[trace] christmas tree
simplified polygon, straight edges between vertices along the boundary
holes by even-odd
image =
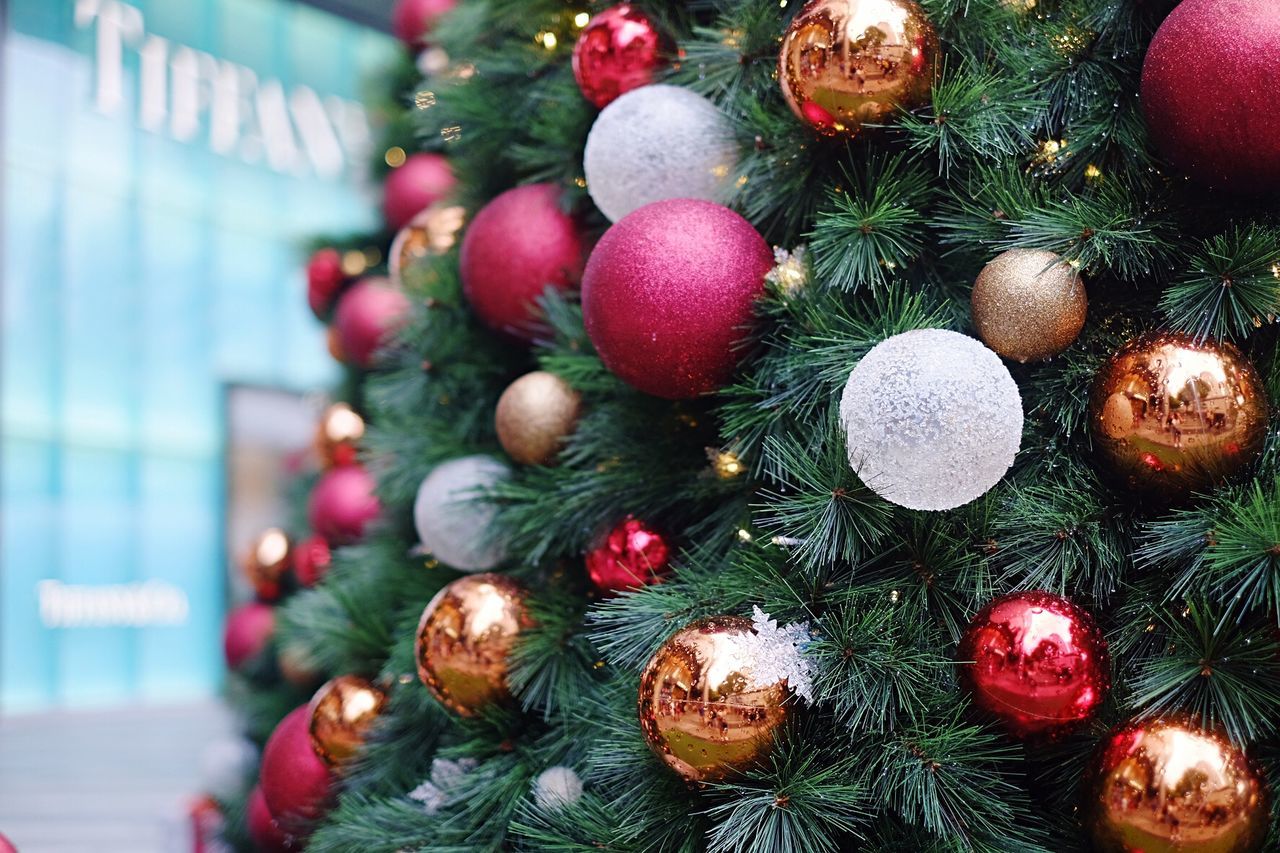
[[[349,492],[311,493],[311,526],[335,547],[330,570],[276,612],[278,639],[327,684],[277,726],[263,754],[257,843],[319,851],[484,850],[1253,851],[1271,848],[1280,698],[1280,471],[1271,402],[1280,399],[1275,315],[1280,308],[1280,6],[1261,0],[656,0],[611,6],[543,0],[401,2],[396,18],[427,74],[406,93],[418,150],[388,177],[391,286],[318,278],[342,351],[363,372],[355,405],[369,422],[358,451],[381,504],[376,520],[351,526]]]

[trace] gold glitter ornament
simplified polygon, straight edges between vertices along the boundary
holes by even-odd
[[[765,759],[771,751],[789,712],[786,702],[790,695],[786,680],[756,686],[741,639],[754,631],[750,620],[739,617],[714,617],[695,621],[676,633],[659,648],[644,669],[639,690],[639,715],[642,731],[651,748],[670,768],[689,783],[725,779]]]
[[[1176,719],[1134,720],[1112,733],[1100,746],[1086,778],[1083,820],[1099,853],[1249,853],[1262,850],[1269,823],[1268,791],[1261,773],[1240,750],[1219,734],[1201,729],[1190,720]]]
[[[581,410],[581,396],[558,375],[544,371],[535,371],[520,377],[505,390],[498,401],[495,413],[495,426],[500,443],[515,462],[527,465],[552,465],[567,437],[572,434]]]
[[[998,256],[985,266],[977,278],[972,293],[972,318],[981,338],[989,347],[1002,356],[1022,363],[1048,359],[1066,350],[1078,337],[1085,323],[1088,305],[1084,285],[1078,272],[1054,253],[1042,250],[1011,249]]]
[[[334,678],[322,686],[315,694],[309,705],[309,732],[315,752],[331,767],[339,766],[354,755],[363,744],[368,731],[385,706],[387,697],[384,691],[366,679],[351,674]]]
[[[506,575],[478,574],[459,579],[444,587],[425,608],[418,629],[415,652],[419,677],[438,701],[461,716],[471,717],[488,705],[510,702],[512,695],[507,681],[510,653],[519,634],[533,625],[525,603],[527,592],[523,585]]]
[[[940,49],[936,31],[915,0],[811,0],[792,21],[783,39],[779,59],[779,78],[783,94],[790,108],[802,121],[824,136],[855,136],[865,124],[881,124],[898,110],[919,107],[928,104]]]
[[[1157,332],[1143,335],[1125,345],[1104,365],[1094,384],[1089,411],[1094,449],[1105,469],[1123,484],[1159,505],[1175,504],[1195,492],[1206,492],[1244,470],[1260,454],[1268,428],[1268,403],[1258,371],[1236,347],[1226,342],[1204,341],[1183,333]]]

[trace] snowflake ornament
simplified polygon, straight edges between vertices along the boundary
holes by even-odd
[[[750,689],[763,689],[785,679],[794,693],[809,703],[813,703],[812,664],[803,654],[812,640],[809,631],[809,623],[791,623],[779,628],[777,620],[773,619],[758,606],[753,606],[753,634],[743,634],[738,638],[745,660],[751,662],[744,670],[751,673]]]

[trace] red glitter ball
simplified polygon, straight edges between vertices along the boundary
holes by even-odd
[[[1280,4],[1274,0],[1183,0],[1166,18],[1152,40],[1142,69],[1141,96],[1150,134],[1156,146],[1173,164],[1200,183],[1250,195],[1280,191],[1280,112],[1275,105],[1276,92],[1280,91]]]
[[[308,505],[309,522],[313,530],[332,544],[348,544],[361,538],[367,524],[380,512],[380,504],[374,492],[375,482],[362,466],[351,465],[333,468],[324,473],[313,488]]]
[[[396,36],[411,49],[423,46],[438,19],[453,9],[457,0],[398,0],[391,13],[392,30]]]
[[[224,653],[227,666],[234,670],[261,652],[271,638],[274,628],[274,609],[268,605],[256,601],[247,603],[235,608],[228,613],[224,628]]]
[[[366,369],[372,365],[374,355],[380,347],[386,344],[407,318],[410,305],[406,295],[394,288],[386,278],[366,278],[359,281],[344,293],[338,303],[333,322],[343,353],[355,365]]]
[[[548,286],[564,291],[579,284],[583,272],[584,244],[576,221],[560,207],[560,190],[550,183],[520,186],[500,194],[478,212],[467,229],[460,248],[460,273],[465,295],[477,316],[489,327],[522,341],[532,340],[538,329],[539,319],[535,302]]]
[[[443,155],[432,153],[417,153],[408,157],[403,164],[391,171],[385,179],[383,209],[385,221],[391,229],[397,231],[405,226],[423,209],[445,198],[454,188],[456,179],[447,160]]]
[[[964,634],[957,651],[963,677],[969,683],[975,704],[1000,718],[1015,737],[1058,733],[1092,716],[1110,689],[1109,659],[1106,642],[1090,614],[1067,599],[1050,593],[1036,591],[1015,593],[996,599],[976,615]]]
[[[263,750],[260,772],[260,784],[268,811],[285,833],[293,835],[306,835],[314,821],[327,810],[333,783],[333,777],[326,763],[319,757],[313,745],[309,729],[310,709],[306,703],[290,712],[275,728]]]
[[[670,550],[663,536],[633,517],[628,517],[609,532],[602,543],[588,552],[585,557],[586,566],[592,583],[600,593],[608,593],[645,586],[659,581],[669,570],[668,562]]]
[[[675,46],[647,15],[624,3],[604,10],[594,16],[580,34],[573,51],[572,64],[575,78],[585,98],[598,108],[603,108],[622,94],[653,82],[657,70],[665,66]]]
[[[249,795],[246,813],[246,828],[252,840],[262,853],[282,853],[296,848],[293,838],[286,833],[271,814],[268,808],[260,786],[255,786]]]
[[[634,387],[649,394],[670,399],[693,398],[727,384],[744,353],[744,344],[751,331],[754,301],[764,292],[764,277],[774,263],[770,249],[758,232],[740,215],[720,205],[701,200],[675,199],[651,203],[623,217],[605,233],[592,253],[583,276],[582,301],[586,331],[606,367]]]
[[[341,256],[338,251],[332,248],[324,248],[314,252],[307,265],[308,303],[312,311],[318,318],[322,318],[330,309],[335,298],[345,279],[342,267]]]
[[[319,582],[327,572],[332,560],[331,548],[326,539],[319,535],[314,535],[294,546],[293,561],[294,574],[302,585],[309,587]]]

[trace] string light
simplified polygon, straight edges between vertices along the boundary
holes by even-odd
[[[738,456],[730,451],[707,448],[707,454],[717,475],[722,479],[731,479],[738,476],[744,471],[744,467]]]
[[[1088,164],[1085,169],[1084,173],[1086,180],[1099,180],[1102,176],[1102,172],[1100,168],[1094,164]]]
[[[576,14],[573,19],[573,22],[576,27],[581,28],[585,27],[589,22],[591,17],[589,13],[584,11]]]
[[[554,50],[558,44],[558,39],[554,32],[547,31],[543,31],[538,33],[535,40],[548,50]]]
[[[344,274],[350,277],[361,275],[368,268],[367,259],[364,253],[358,250],[351,250],[344,253],[342,257],[341,267]]]
[[[737,538],[743,543],[752,541],[752,537],[749,531],[744,528],[740,528],[737,532]]]
[[[395,168],[403,165],[407,158],[406,152],[400,146],[393,146],[385,152],[384,160],[388,166]]]
[[[420,110],[425,110],[436,105],[437,100],[433,91],[420,91],[415,96],[415,106]]]

